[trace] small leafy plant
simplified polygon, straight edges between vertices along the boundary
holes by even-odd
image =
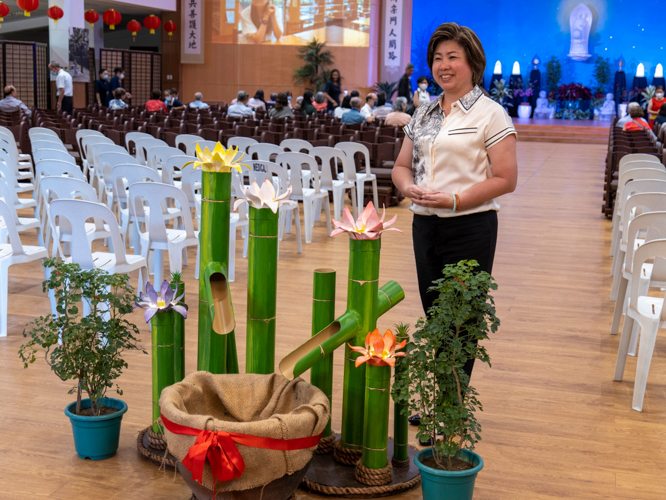
[[[397,374],[393,389],[393,396],[396,401],[409,401],[409,410],[420,413],[421,417],[417,438],[431,438],[433,457],[439,468],[451,470],[453,458],[463,449],[473,450],[480,437],[481,427],[475,417],[475,412],[482,409],[475,390],[469,383],[469,376],[462,370],[468,360],[472,359],[491,364],[485,348],[477,342],[488,338],[489,332],[496,332],[500,323],[495,314],[494,301],[489,292],[498,288],[491,275],[486,272],[475,270],[478,265],[477,261],[461,261],[454,265],[447,265],[443,271],[443,278],[434,282],[430,290],[438,293],[438,297],[428,312],[427,319],[420,318],[412,340],[407,346],[408,355],[401,361],[403,369]]]
[[[36,356],[41,350],[52,371],[62,380],[77,380],[76,385],[70,389],[69,394],[77,392],[76,414],[81,412],[81,395],[84,390],[90,398],[92,416],[99,416],[101,407],[100,400],[127,366],[121,355],[125,350],[142,350],[137,344],[138,328],[123,317],[132,312],[136,296],[134,288],[129,285],[129,276],[124,274],[109,274],[102,270],[83,271],[78,264],[68,264],[48,258],[43,266],[51,268],[51,277],[43,282],[43,291],[55,293],[57,315],[41,316],[26,326],[22,335],[30,340],[20,348],[18,353],[26,368],[36,360]],[[90,313],[83,317],[80,307],[84,302]],[[116,392],[122,396],[122,390],[116,385]]]
[[[556,92],[560,81],[562,76],[562,66],[559,60],[556,56],[551,56],[551,59],[547,62],[546,67],[547,76],[546,79],[547,84],[547,88],[549,92]]]
[[[652,85],[650,85],[644,89],[641,93],[641,99],[642,107],[647,110],[647,107],[652,98],[655,96],[656,90],[656,86]]]
[[[397,91],[398,82],[391,82],[385,81],[387,82],[379,82],[375,83],[375,88],[376,92],[384,92],[386,96],[386,101],[391,101],[394,95]]]
[[[513,107],[512,103],[506,100],[512,95],[512,91],[506,84],[505,79],[501,79],[493,82],[493,88],[490,93],[491,98],[495,101],[504,106],[509,106]]]
[[[171,272],[170,279],[172,283],[182,283],[182,272],[178,271],[173,271],[175,272]]]
[[[298,85],[305,84],[308,89],[315,92],[323,88],[330,75],[326,68],[333,64],[334,57],[331,51],[327,50],[325,42],[321,42],[315,38],[305,45],[297,49],[299,53],[298,57],[304,61],[303,66],[295,69],[292,77],[294,84]]]

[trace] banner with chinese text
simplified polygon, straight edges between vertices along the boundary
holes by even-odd
[[[204,0],[182,0],[182,20],[183,30],[181,40],[182,40],[181,61],[182,64],[204,64],[204,39],[203,18]]]
[[[386,0],[384,16],[382,44],[383,45],[384,65],[387,67],[395,67],[400,66],[400,52],[403,46],[402,39],[402,20],[401,15],[403,11],[403,0]]]

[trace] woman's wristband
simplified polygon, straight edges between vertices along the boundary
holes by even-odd
[[[458,194],[455,194],[454,196],[456,204],[455,202],[455,204],[457,211],[460,211],[462,208],[460,198]]]
[[[452,213],[454,213],[456,212],[457,204],[456,195],[452,194],[451,195],[453,204],[452,209]]]

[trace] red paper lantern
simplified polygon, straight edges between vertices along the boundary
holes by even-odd
[[[26,17],[30,17],[30,12],[35,11],[39,6],[39,0],[17,0],[17,4],[19,8],[23,10]]]
[[[167,32],[170,37],[176,30],[177,28],[177,24],[172,21],[167,21],[164,26],[164,28]]]
[[[84,15],[85,20],[89,23],[91,28],[93,27],[95,22],[96,23],[99,19],[99,15],[95,10],[91,9],[87,10]]]
[[[59,7],[54,5],[47,10],[47,16],[51,19],[53,19],[55,23],[64,16],[64,14],[63,10]]]
[[[8,5],[2,2],[0,2],[0,22],[4,22],[4,17],[8,15],[10,11]]]
[[[161,26],[161,21],[159,17],[154,15],[149,15],[151,16],[147,16],[144,20],[144,26],[145,28],[150,30],[150,34],[155,34],[155,30],[160,28],[159,27]]]
[[[121,21],[121,14],[113,9],[108,9],[110,10],[105,11],[103,15],[103,21],[109,26],[111,30],[115,30],[115,25],[118,25]]]
[[[134,37],[141,28],[141,24],[138,21],[134,20],[131,20],[127,25],[127,30],[131,32]]]

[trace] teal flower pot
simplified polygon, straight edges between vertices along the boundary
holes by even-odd
[[[426,466],[420,461],[432,456],[432,448],[427,448],[418,452],[414,459],[415,464],[419,469],[421,474],[422,484],[423,500],[442,500],[446,499],[465,500],[472,500],[473,496],[474,486],[476,477],[483,467],[483,459],[477,454],[467,450],[462,450],[458,457],[464,461],[473,465],[473,468],[465,471],[447,471],[436,469]]]
[[[117,453],[122,418],[128,408],[127,404],[121,400],[112,398],[101,399],[105,406],[118,409],[115,413],[96,417],[92,416],[80,416],[75,414],[76,408],[76,402],[69,404],[64,410],[72,425],[75,447],[78,456],[83,459],[100,460],[112,457]],[[82,399],[81,404],[82,409],[90,408],[90,399]]]

